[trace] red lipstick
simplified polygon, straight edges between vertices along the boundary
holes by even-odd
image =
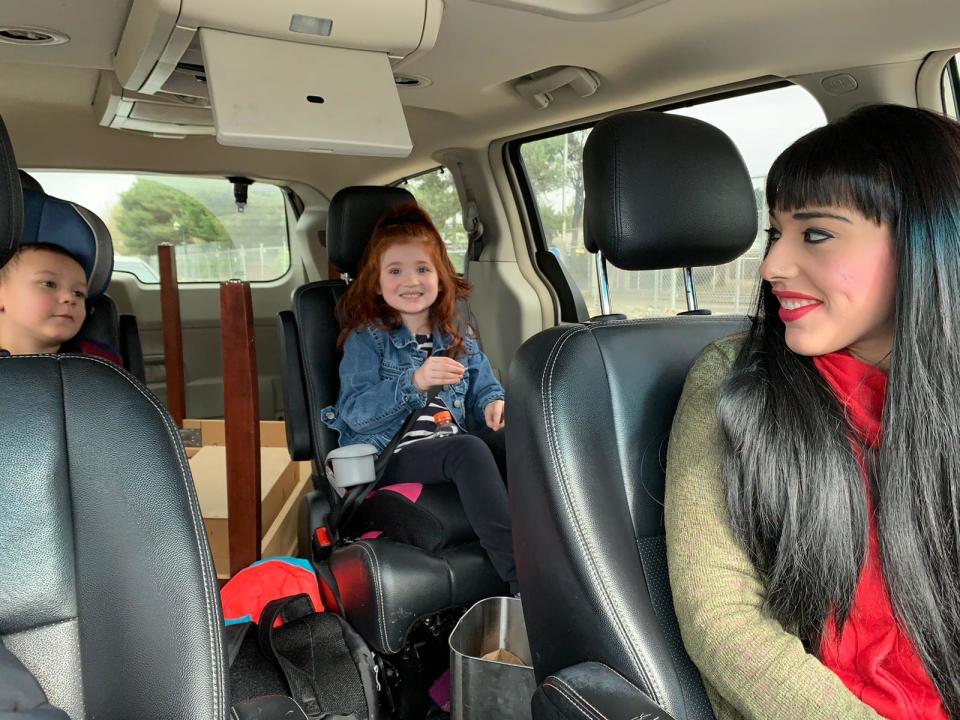
[[[822,306],[823,302],[814,297],[801,293],[786,291],[774,290],[773,294],[780,299],[809,300],[814,302],[809,305],[794,309],[789,309],[781,307],[778,314],[780,318],[784,323],[788,323],[796,321]]]

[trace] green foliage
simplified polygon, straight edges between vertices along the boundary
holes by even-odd
[[[270,248],[287,245],[286,209],[280,189],[271,184],[256,182],[248,188],[248,201],[244,212],[239,214],[234,200],[232,184],[225,179],[213,180],[208,178],[172,177],[163,179],[168,185],[190,195],[205,206],[223,225],[237,248],[254,248],[262,245]]]
[[[119,231],[116,241],[118,251],[122,254],[148,256],[155,254],[157,245],[166,242],[177,245],[210,243],[232,248],[231,238],[223,224],[206,206],[193,197],[164,183],[139,177],[131,187],[119,196],[117,205],[114,210],[113,222]]]
[[[536,200],[547,243],[555,245],[568,252],[580,245],[579,237],[581,232],[584,196],[582,169],[583,146],[589,133],[589,130],[580,130],[527,143],[522,146],[521,153],[524,167]]]
[[[458,272],[462,272],[468,241],[467,235],[462,225],[462,210],[460,200],[451,176],[449,172],[439,170],[426,173],[407,180],[402,186],[412,193],[420,206],[428,212],[446,244],[451,260]]]
[[[434,171],[414,178],[406,182],[404,186],[415,196],[418,202],[430,215],[438,229],[445,235],[448,231],[456,232],[460,226],[462,214],[461,206],[456,190],[449,173]]]

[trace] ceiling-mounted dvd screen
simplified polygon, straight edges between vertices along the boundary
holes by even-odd
[[[199,32],[218,142],[230,146],[358,155],[405,157],[412,151],[412,145],[387,54],[383,53],[304,44],[201,28]]]

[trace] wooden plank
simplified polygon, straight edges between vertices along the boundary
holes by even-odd
[[[260,507],[261,485],[259,395],[252,302],[249,283],[232,280],[220,285],[224,397],[224,415],[228,493],[230,568],[231,576],[260,558],[262,531]]]
[[[161,243],[158,247],[158,258],[160,278],[161,314],[162,318],[167,408],[178,427],[182,427],[186,412],[186,398],[182,331],[176,262],[174,246],[168,243]]]

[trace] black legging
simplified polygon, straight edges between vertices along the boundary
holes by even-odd
[[[389,484],[416,482],[427,484],[451,481],[456,485],[465,514],[497,572],[510,586],[511,593],[517,593],[518,589],[506,488],[497,460],[504,461],[503,431],[483,431],[477,434],[458,434],[453,436],[424,440],[408,445],[390,459],[387,474]]]

